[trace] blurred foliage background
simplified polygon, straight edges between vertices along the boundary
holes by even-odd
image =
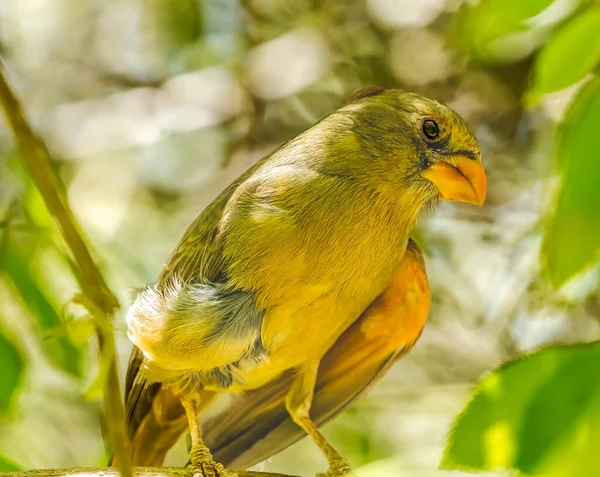
[[[488,177],[488,198],[483,210],[449,203],[421,221],[415,236],[425,251],[434,300],[429,322],[419,343],[370,395],[326,427],[325,432],[364,476],[395,475],[422,477],[462,474],[437,468],[491,471],[495,475],[597,476],[600,465],[600,346],[593,341],[600,337],[600,143],[600,2],[589,0],[128,0],[0,0],[0,54],[35,126],[48,144],[75,211],[113,288],[126,305],[131,289],[153,281],[184,229],[221,189],[258,158],[341,105],[356,88],[369,84],[412,89],[449,104],[468,120],[482,144]],[[105,464],[93,326],[71,299],[78,291],[72,263],[56,228],[20,162],[9,129],[0,121],[0,470]],[[259,466],[266,470],[309,476],[326,465],[312,442],[304,441]],[[121,312],[114,326],[123,374],[130,349]],[[169,463],[180,466],[186,461],[183,442],[169,457]]]

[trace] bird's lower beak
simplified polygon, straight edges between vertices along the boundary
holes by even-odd
[[[460,155],[453,155],[434,163],[420,174],[438,187],[440,199],[471,203],[481,207],[485,201],[486,193],[486,174],[480,159],[474,159]]]

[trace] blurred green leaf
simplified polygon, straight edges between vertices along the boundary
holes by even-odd
[[[536,60],[534,68],[534,79],[532,89],[528,96],[533,100],[541,95],[568,87],[580,80],[594,69],[600,61],[600,7],[592,8],[575,18],[557,32],[541,50]]]
[[[0,363],[2,363],[2,371],[0,374],[0,414],[4,413],[9,409],[15,394],[22,380],[24,369],[24,362],[17,348],[0,332]],[[2,464],[0,460],[0,468]]]
[[[81,348],[86,347],[93,335],[95,335],[96,330],[94,318],[84,318],[80,319],[72,320],[67,324],[66,331],[71,341],[76,346]]]
[[[557,23],[572,12],[579,2],[575,1],[565,5],[569,8],[558,9],[554,4],[559,3],[552,0],[483,0],[471,7],[465,7],[458,16],[455,30],[457,38],[462,47],[470,54],[481,61],[514,61],[525,57],[544,41],[544,35]],[[535,22],[531,19],[550,8],[556,8],[552,15],[547,15],[548,21]]]
[[[13,472],[21,470],[20,467],[8,459],[0,455],[0,472]]]
[[[557,152],[563,172],[561,189],[558,196],[556,210],[546,230],[542,249],[542,253],[553,284],[557,287],[588,266],[597,262],[600,246],[600,167],[598,167],[598,126],[600,122],[600,79],[594,79],[581,90],[567,113],[564,123],[560,126]]]
[[[41,330],[44,335],[50,334],[63,325],[63,321],[53,305],[45,290],[39,284],[36,280],[29,263],[35,255],[35,245],[26,240],[26,233],[13,233],[5,235],[0,252],[0,269],[13,284],[24,304],[37,320]],[[42,341],[42,345],[48,356],[55,364],[68,373],[78,377],[82,375],[82,365],[83,353],[70,341],[66,335],[58,335]]]
[[[492,373],[478,385],[473,398],[456,422],[448,443],[442,464],[446,468],[492,470],[496,468],[514,468],[529,475],[561,476],[570,475],[595,477],[600,464],[600,455],[596,452],[600,444],[600,381],[597,377],[600,366],[600,342],[566,347],[549,348],[509,363]]]

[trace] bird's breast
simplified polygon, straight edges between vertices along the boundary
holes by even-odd
[[[251,363],[240,368],[239,373],[240,381],[229,391],[236,392],[257,388],[272,380],[288,369],[297,367],[309,361],[320,360],[340,336],[378,296],[390,281],[394,268],[394,264],[377,269],[370,268],[336,279],[335,274],[325,274],[324,279],[317,282],[298,284],[286,300],[267,309],[264,318],[261,335],[264,347],[267,351],[267,359],[259,363]]]

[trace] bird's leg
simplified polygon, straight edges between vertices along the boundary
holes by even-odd
[[[324,477],[349,477],[354,475],[348,462],[334,449],[311,419],[309,413],[312,402],[318,369],[318,361],[298,369],[293,383],[286,397],[286,407],[293,421],[307,433],[315,442],[327,457],[329,468],[327,473],[318,475]]]
[[[203,441],[201,428],[199,422],[199,402],[197,397],[187,397],[181,396],[181,402],[186,412],[190,430],[191,442],[191,447],[189,453],[189,459],[193,477],[237,477],[237,474],[225,468],[222,464],[215,462],[210,451]]]

